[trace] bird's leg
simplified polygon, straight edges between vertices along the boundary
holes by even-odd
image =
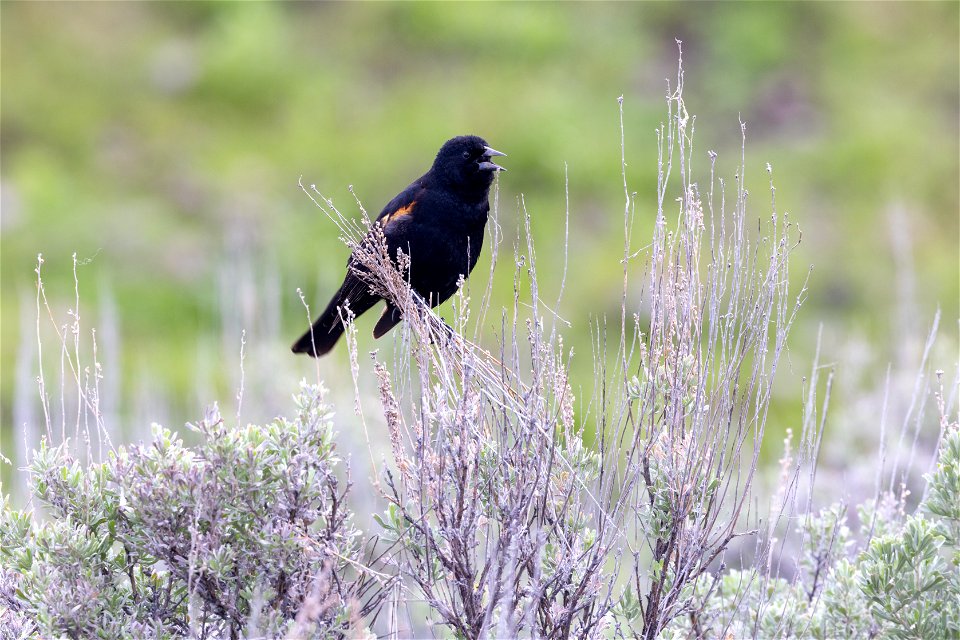
[[[453,328],[442,316],[438,316],[443,325],[440,331],[436,332],[431,332],[430,343],[432,345],[445,346],[448,342],[452,338],[457,334]]]

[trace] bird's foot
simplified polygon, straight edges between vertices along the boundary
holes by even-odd
[[[439,318],[443,324],[439,331],[432,333],[430,343],[433,345],[444,346],[448,345],[453,338],[457,335],[456,332],[450,324],[442,317]]]

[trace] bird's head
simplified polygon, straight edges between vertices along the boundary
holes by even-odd
[[[496,172],[507,170],[492,161],[494,157],[507,155],[488,146],[485,140],[477,136],[458,136],[448,141],[440,148],[433,166],[433,171],[442,182],[451,188],[467,191],[476,191],[485,193],[492,183]]]

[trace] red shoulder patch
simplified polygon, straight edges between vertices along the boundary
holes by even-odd
[[[385,226],[391,222],[408,215],[411,213],[417,201],[415,201],[386,215],[383,220],[383,226]]]

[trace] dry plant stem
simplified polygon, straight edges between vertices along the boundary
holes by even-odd
[[[767,559],[761,576],[765,590],[773,578],[777,577],[778,568],[785,558],[790,524],[801,513],[807,528],[815,514],[812,491],[832,388],[834,373],[833,366],[820,366],[821,336],[819,332],[809,379],[804,379],[805,388],[804,410],[799,448],[796,457],[791,453],[793,431],[788,428],[781,460],[781,476],[774,502],[769,511],[766,540],[758,541],[761,556]],[[808,603],[815,607],[821,594],[820,585],[829,555],[833,550],[840,525],[839,521],[832,531],[831,539],[825,554],[818,563],[809,585],[806,589]],[[802,505],[797,504],[797,492],[803,468],[807,466],[807,497]],[[816,405],[820,371],[827,368],[827,379],[823,386],[823,396],[819,412]],[[767,591],[761,590],[757,622],[769,605],[764,595]],[[778,553],[774,553],[777,532],[783,532]],[[794,577],[794,584],[798,585],[801,577],[799,571]],[[806,542],[802,536],[794,544],[802,545]],[[808,631],[802,630],[798,636],[805,637]],[[755,628],[754,636],[760,631]]]
[[[308,326],[313,327],[310,309],[302,290],[299,286],[296,291],[301,302],[305,310]],[[316,383],[319,387],[322,383],[320,373],[319,359],[313,358],[316,378]],[[312,345],[315,351],[315,345],[313,342]],[[311,333],[311,341],[313,341],[313,336]]]
[[[743,150],[732,219],[728,223],[723,195],[719,212],[715,211],[712,181],[705,217],[698,188],[692,178],[692,119],[687,113],[682,99],[683,73],[679,70],[675,91],[668,90],[669,120],[660,131],[661,155],[657,216],[649,266],[649,331],[641,345],[634,404],[619,428],[620,439],[632,443],[626,457],[626,468],[637,468],[637,478],[624,477],[638,516],[648,510],[658,514],[651,527],[639,516],[635,525],[652,558],[654,570],[648,575],[642,562],[637,564],[633,583],[644,591],[642,636],[652,639],[685,608],[684,589],[702,575],[733,539],[749,501],[776,368],[803,293],[791,302],[788,289],[788,256],[794,245],[786,216],[778,213],[771,187],[771,214],[765,236],[753,247],[745,224],[747,194],[742,182],[745,167]],[[665,204],[675,161],[681,184],[676,226],[668,225]],[[709,241],[710,255],[702,273],[700,250]]]
[[[563,266],[561,279],[554,308],[555,312],[554,321],[551,331],[550,340],[559,338],[556,331],[556,321],[559,317],[560,307],[565,288],[568,267],[569,237],[570,204],[569,187],[569,175],[567,162],[564,162],[564,186],[565,204],[564,227],[564,243]],[[568,327],[570,323],[566,323]]]
[[[627,359],[627,303],[631,226],[631,199],[628,187],[626,172],[625,132],[623,116],[623,96],[618,97],[620,135],[621,165],[621,174],[625,199],[624,208],[624,251],[622,263],[623,269],[620,328],[620,351],[621,359],[620,364],[622,371],[624,386],[627,381],[628,370]]]
[[[76,417],[74,433],[75,442],[79,442],[80,438],[80,427],[83,402],[82,388],[79,378],[79,374],[81,367],[79,349],[80,321],[79,292],[79,281],[77,275],[77,256],[75,252],[72,256],[73,266],[72,270],[75,288],[75,297],[74,308],[67,313],[74,318],[70,328],[73,339],[73,360],[75,364],[75,371],[77,378],[77,388]],[[89,431],[87,431],[87,444],[89,448]]]
[[[923,382],[922,397],[928,397],[930,392],[929,387],[931,381],[931,376],[925,372],[928,367],[927,363],[930,353],[935,342],[938,331],[941,313],[938,307],[924,349],[920,370],[921,372],[917,377],[917,383]],[[908,460],[901,477],[901,485],[905,485],[907,481],[907,473],[912,469],[920,432],[927,403],[920,400],[914,421],[913,436]],[[911,405],[915,404],[915,400],[911,399]]]
[[[72,321],[68,324],[58,325],[47,297],[43,282],[41,269],[44,262],[42,254],[38,254],[35,272],[37,289],[36,310],[36,322],[38,375],[37,380],[44,417],[47,438],[50,443],[56,442],[53,432],[53,422],[44,372],[41,323],[41,315],[45,313],[56,333],[59,345],[60,367],[60,426],[59,443],[67,441],[67,380],[76,386],[76,414],[73,420],[74,425],[73,442],[77,452],[83,451],[89,460],[93,460],[89,429],[81,426],[92,417],[100,432],[106,433],[97,388],[89,385],[89,369],[81,371],[80,342],[79,282],[77,267],[85,263],[78,260],[76,254],[73,255],[74,297],[74,308],[67,311]],[[95,380],[99,379],[100,371],[95,354],[96,345],[94,333],[94,372]],[[78,448],[81,436],[84,441],[83,449]]]
[[[372,470],[374,486],[380,490],[379,480],[380,474],[373,452],[367,423],[361,407],[359,379],[359,364],[355,320],[353,313],[347,304],[340,312],[340,318],[345,328],[345,335],[350,361],[350,368],[355,394],[354,412],[360,418]]]
[[[41,271],[44,260],[41,253],[37,255],[36,279],[37,294],[36,303],[36,328],[38,363],[38,378],[37,378],[42,407],[44,412],[46,434],[49,441],[53,442],[52,425],[44,375],[42,342],[40,325],[41,311],[41,299],[46,305],[46,298],[43,286]]]
[[[888,363],[884,384],[883,398],[880,419],[879,452],[879,462],[875,479],[875,489],[874,500],[875,504],[879,504],[882,492],[882,479],[883,473],[886,463],[887,443],[886,432],[886,424],[891,376],[891,365]],[[872,539],[877,516],[876,510],[873,515],[869,533],[867,536],[867,544]]]
[[[100,381],[103,377],[103,368],[98,358],[98,345],[96,335],[96,328],[91,328],[91,342],[93,351],[94,373],[94,385],[92,389],[87,388],[93,399],[93,411],[96,422],[98,437],[98,460],[103,460],[103,444],[105,439],[109,449],[113,451],[114,447],[105,423],[101,406],[101,396]]]
[[[246,337],[246,329],[241,330],[240,343],[240,357],[239,361],[240,373],[239,387],[236,396],[237,403],[236,416],[237,423],[239,426],[241,417],[244,392],[245,373],[244,368]]]
[[[491,258],[487,284],[480,305],[473,341],[477,343],[482,328],[486,323],[487,314],[489,309],[493,287],[495,269],[503,236],[501,227],[498,220],[499,204],[499,179],[495,179],[493,190],[493,202],[487,225]]]

